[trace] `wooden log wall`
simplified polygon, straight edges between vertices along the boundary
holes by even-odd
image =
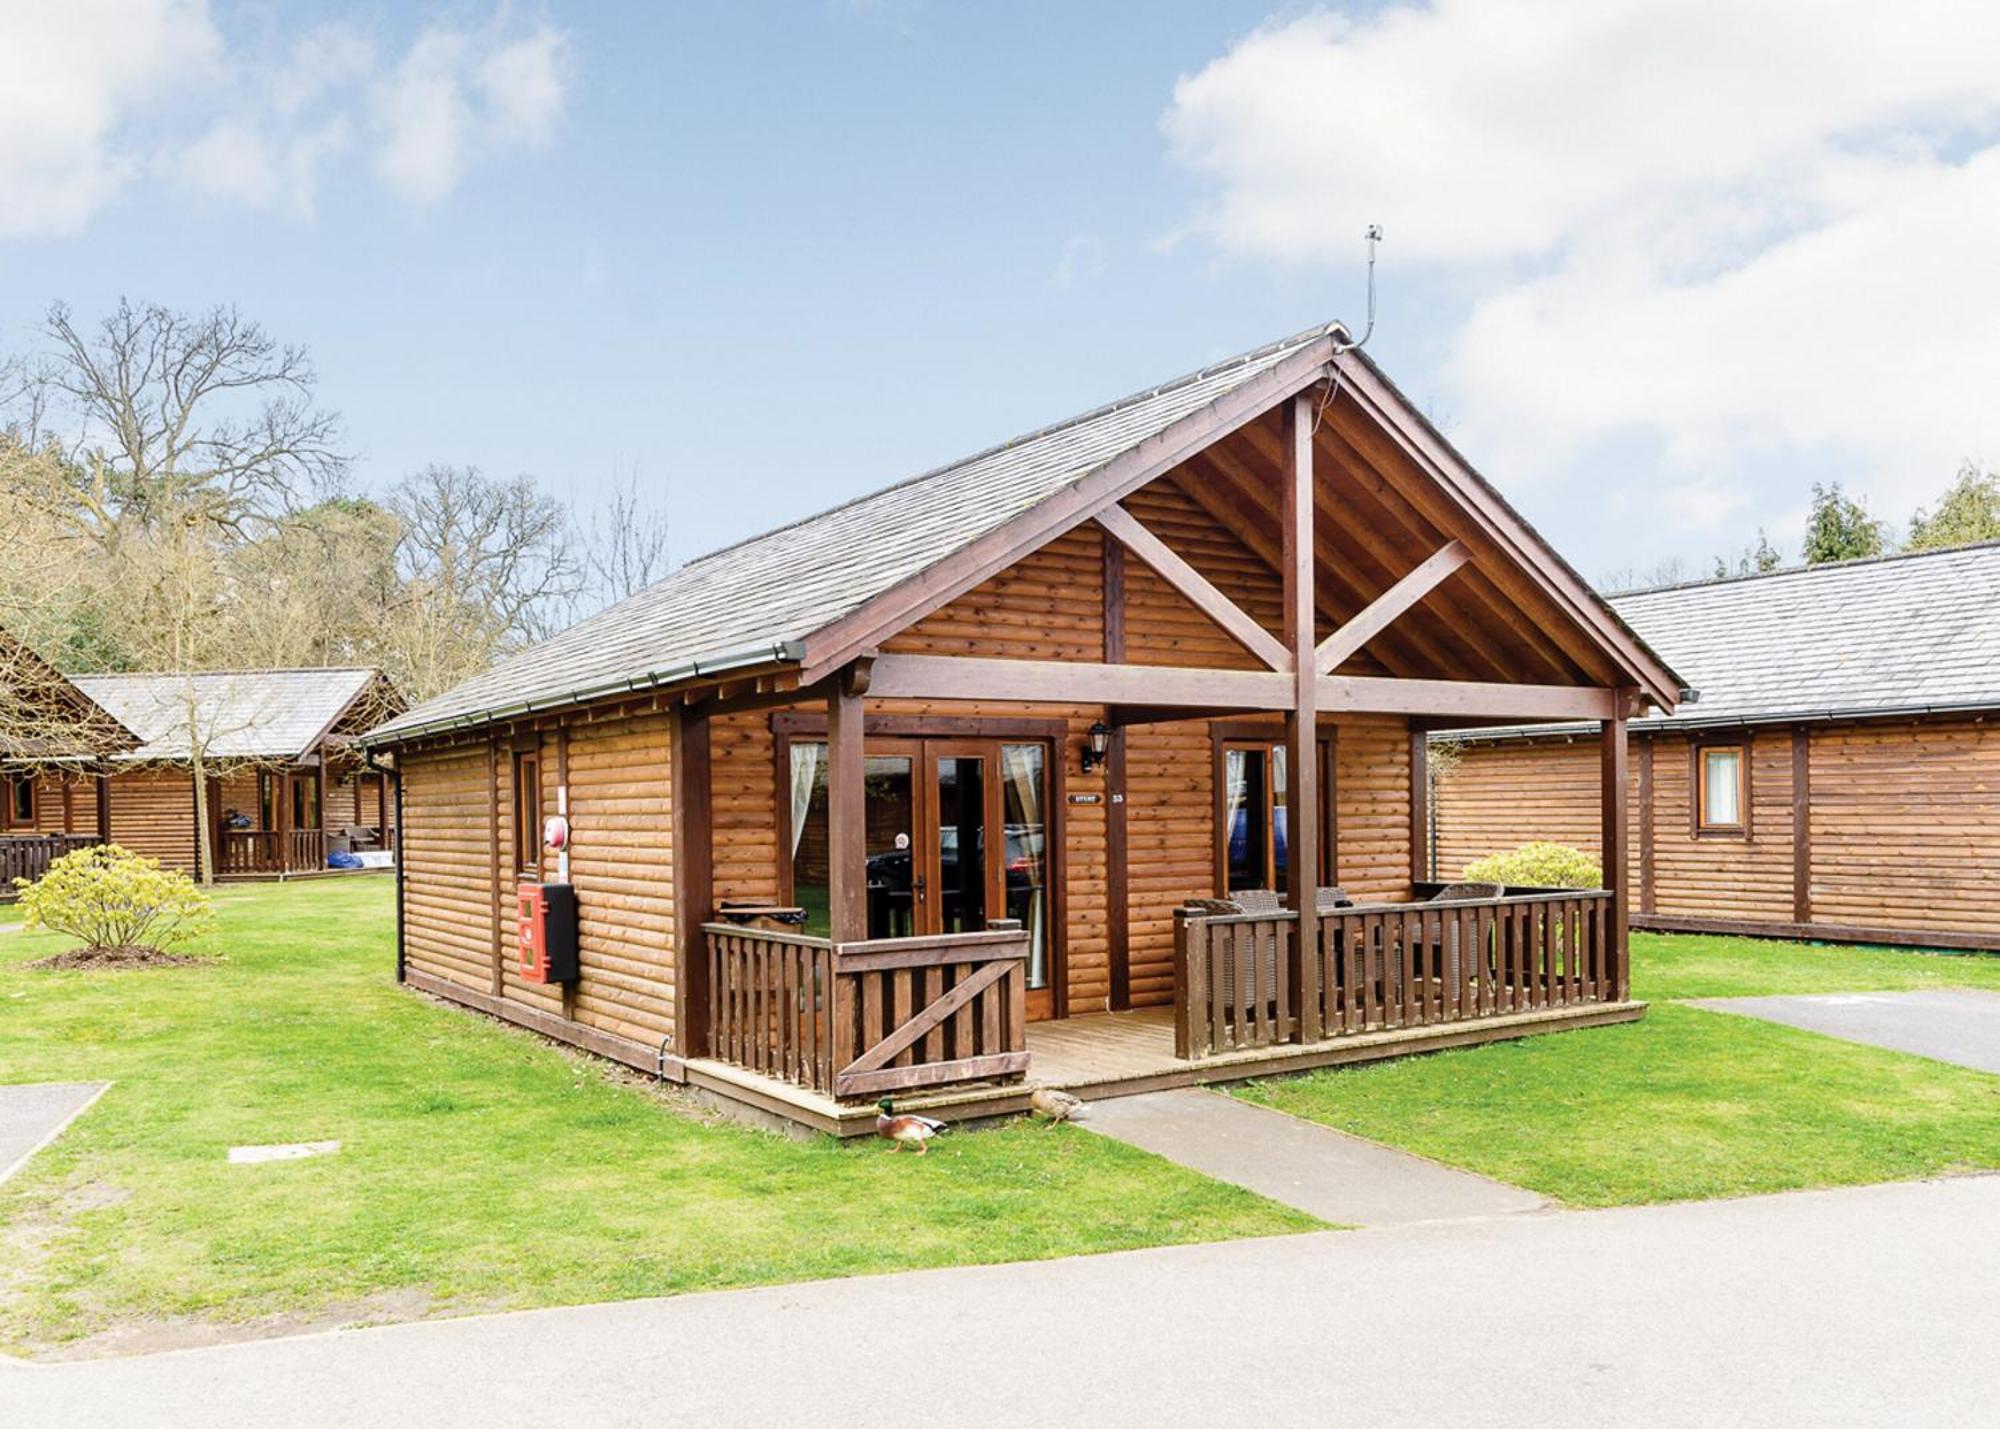
[[[411,970],[525,1010],[533,1024],[548,1029],[569,1023],[652,1048],[672,1035],[677,930],[673,896],[671,752],[668,715],[655,712],[554,723],[490,740],[484,736],[403,754],[406,960]],[[572,837],[568,878],[578,892],[580,976],[570,988],[524,981],[516,953],[516,895],[522,876],[514,813],[516,755],[536,753],[543,814],[555,814],[566,774]],[[541,871],[544,882],[557,879],[556,860],[550,855]]]
[[[1780,936],[1822,930],[1828,936],[1900,934],[1909,942],[1931,933],[1950,943],[2000,942],[2000,885],[1991,874],[2000,836],[2000,730],[1984,720],[1888,721],[1761,729],[1750,735],[1751,818],[1747,837],[1697,836],[1691,831],[1692,741],[1682,734],[1635,738],[1631,802],[1635,917],[1668,919],[1671,926],[1763,927]],[[1598,750],[1593,738],[1468,746],[1439,792],[1439,867],[1448,879],[1472,859],[1542,836],[1597,852]],[[1805,848],[1797,847],[1794,796],[1803,792]],[[1650,826],[1643,769],[1651,763]],[[1650,846],[1654,863],[1644,868],[1641,852]]]
[[[36,776],[36,818],[31,830],[42,833],[71,833],[93,835],[97,832],[96,784],[94,778],[57,771],[45,771]]]
[[[190,873],[195,872],[195,804],[191,775],[171,769],[149,769],[121,772],[111,778],[111,817],[113,841],[134,852],[159,859],[164,867]]]

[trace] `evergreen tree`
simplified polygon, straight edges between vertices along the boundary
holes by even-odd
[[[1954,483],[1941,498],[1934,513],[1920,507],[1911,519],[1908,550],[1935,550],[1961,546],[2000,538],[2000,474],[1980,471],[1969,462],[1961,468]]]
[[[1807,565],[1881,555],[1886,547],[1884,524],[1870,515],[1864,501],[1846,496],[1839,482],[1829,486],[1813,483],[1813,498],[1803,550]]]

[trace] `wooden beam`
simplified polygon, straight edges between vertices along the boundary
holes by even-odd
[[[1107,933],[1109,968],[1109,1006],[1114,1012],[1130,1008],[1129,851],[1127,812],[1127,737],[1124,725],[1113,724],[1109,738],[1105,766],[1106,797]],[[1103,659],[1105,664],[1123,664],[1126,654],[1126,547],[1114,539],[1103,539],[1102,544],[1102,581]],[[1066,855],[1059,850],[1058,861],[1066,864]],[[1058,1016],[1068,1010],[1058,1006]]]
[[[1464,542],[1454,539],[1429,557],[1349,621],[1320,642],[1314,653],[1315,668],[1324,675],[1332,673],[1472,557]]]
[[[670,713],[671,838],[676,956],[673,1047],[685,1057],[711,1056],[709,959],[702,927],[713,913],[713,842],[710,722],[689,710],[677,708]]]
[[[1285,710],[1295,703],[1295,676],[1283,673],[1059,661],[1039,661],[915,655],[884,655],[875,662],[871,692],[877,698],[972,700],[1074,704],[1141,704],[1241,710]]]
[[[1095,514],[1099,526],[1145,563],[1242,646],[1271,669],[1281,671],[1293,668],[1288,649],[1120,505],[1109,506]]]
[[[1289,1016],[1296,1039],[1309,1044],[1321,1038],[1321,1017],[1318,907],[1320,812],[1318,801],[1317,672],[1314,665],[1316,596],[1315,492],[1313,462],[1314,403],[1308,395],[1295,396],[1285,409],[1284,432],[1287,460],[1282,491],[1282,558],[1285,654],[1295,687],[1294,701],[1285,718],[1287,761],[1287,907],[1298,916],[1288,951]]]
[[[1793,849],[1793,921],[1805,924],[1812,922],[1810,808],[1810,732],[1806,726],[1796,724],[1791,730]]]
[[[1654,806],[1654,774],[1655,740],[1643,738],[1638,746],[1639,888],[1639,912],[1649,915],[1655,911],[1657,894],[1657,869]]]
[[[1074,483],[972,541],[948,559],[925,568],[808,638],[802,680],[809,682],[974,587],[1174,467],[1189,456],[1252,421],[1280,401],[1321,381],[1333,344],[1330,340],[1310,342],[1266,371],[1111,460]]]
[[[852,692],[848,680],[836,678],[827,696],[828,740],[829,937],[836,943],[860,941],[867,937],[866,872],[864,714],[862,697]]]
[[[1623,708],[1615,691],[1591,687],[1446,680],[1404,680],[1357,676],[1320,675],[1317,680],[1317,700],[1320,711],[1365,712],[1432,716],[1524,720],[1602,720],[1610,717],[1615,705],[1622,717]]]
[[[1432,429],[1363,353],[1352,351],[1334,357],[1343,393],[1449,495],[1550,599],[1593,638],[1599,649],[1609,653],[1664,710],[1672,711],[1680,695],[1676,677],[1636,637],[1583,580],[1558,559],[1454,448]]]
[[[1630,703],[1629,691],[1619,690],[1610,718],[1601,721],[1601,860],[1605,884],[1612,894],[1609,935],[1614,999],[1623,1002],[1629,997],[1628,923],[1630,912],[1627,846],[1628,834],[1628,746],[1626,711]]]

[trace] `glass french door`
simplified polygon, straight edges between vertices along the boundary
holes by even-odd
[[[865,759],[866,903],[871,939],[977,932],[999,918],[1016,919],[1031,936],[1027,1006],[1031,1017],[1054,1016],[1047,829],[1048,749],[1043,743],[927,737],[868,740]],[[809,931],[826,931],[825,745],[796,739],[792,745],[793,895],[808,911]]]

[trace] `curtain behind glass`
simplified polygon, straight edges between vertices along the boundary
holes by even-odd
[[[1049,985],[1046,934],[1046,829],[1043,801],[1045,750],[1041,744],[1002,745],[1003,805],[1006,915],[1021,921],[1032,936],[1027,986],[1040,989]]]
[[[805,830],[807,815],[817,779],[817,772],[825,757],[825,745],[794,741],[790,745],[791,794],[790,855],[795,859]]]

